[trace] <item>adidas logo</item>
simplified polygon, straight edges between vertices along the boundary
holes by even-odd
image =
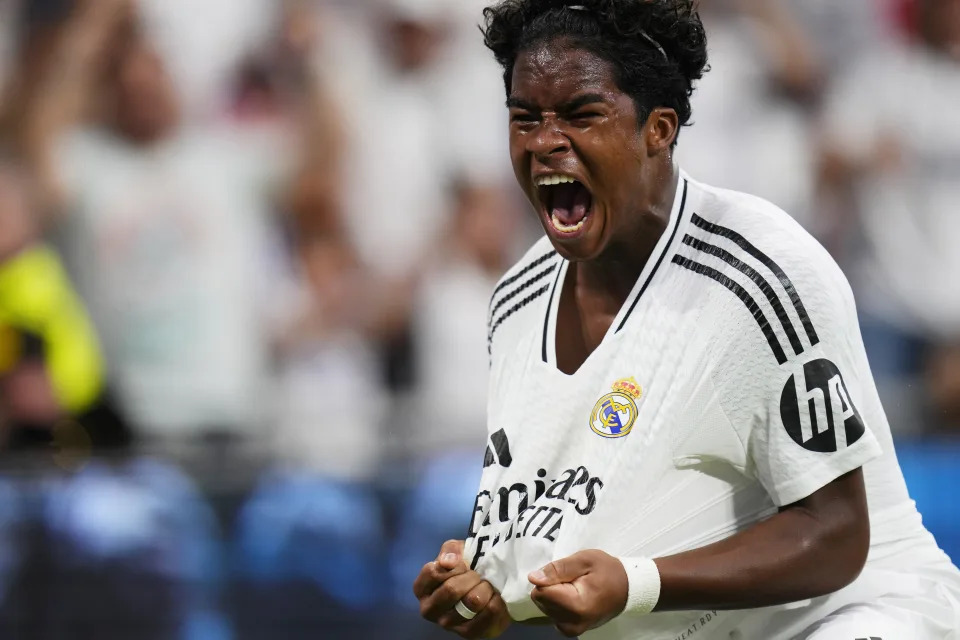
[[[507,437],[505,431],[501,429],[490,436],[490,443],[487,447],[485,452],[483,466],[485,468],[497,464],[506,468],[510,467],[512,463],[512,458]]]

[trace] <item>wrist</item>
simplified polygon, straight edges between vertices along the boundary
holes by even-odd
[[[659,602],[661,587],[661,580],[659,570],[655,562],[651,559],[643,557],[620,557],[620,561],[626,573],[628,581],[628,590],[626,606],[623,613],[628,613],[636,615],[645,615],[651,613]]]

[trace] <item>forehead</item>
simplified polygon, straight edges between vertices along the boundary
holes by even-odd
[[[513,71],[510,96],[542,106],[561,104],[575,94],[588,92],[600,94],[612,101],[625,94],[617,87],[611,63],[591,52],[562,41],[557,40],[535,44],[521,51],[517,56]]]

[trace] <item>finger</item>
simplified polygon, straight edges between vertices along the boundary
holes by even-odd
[[[531,593],[531,599],[543,612],[555,622],[562,623],[577,622],[581,619],[582,600],[581,595],[575,585],[568,583],[564,583],[547,587],[537,587]]]
[[[437,562],[433,561],[424,565],[414,583],[413,587],[414,595],[420,600],[431,595],[439,586],[449,579],[465,573],[469,570],[462,562],[452,569],[447,569],[443,567]]]
[[[484,580],[472,589],[466,594],[460,600],[467,609],[475,613],[483,612],[497,594],[496,591],[490,583]]]
[[[482,630],[480,637],[484,639],[497,638],[505,632],[512,623],[512,619],[509,614],[506,604],[502,598],[497,592],[484,610],[484,614],[490,615],[492,622],[486,625],[485,629]]]
[[[463,619],[458,613],[452,612],[441,618],[438,625],[447,630],[456,633],[462,637],[470,640],[488,637],[496,623],[496,617],[493,612],[484,610],[478,613],[476,617],[468,621]]]
[[[592,566],[589,553],[579,552],[566,558],[553,561],[542,568],[531,573],[528,577],[529,581],[537,587],[545,587],[563,583],[570,583],[587,574]]]
[[[434,590],[432,594],[421,600],[421,615],[425,618],[432,621],[438,621],[440,617],[452,610],[459,601],[482,582],[483,578],[475,572],[467,572],[448,579]]]
[[[460,564],[463,556],[464,541],[460,540],[448,540],[443,544],[439,553],[437,559],[441,566],[447,569],[453,569]]]
[[[444,628],[470,640],[497,638],[510,626],[511,622],[505,603],[496,593],[485,608],[478,613],[474,619],[465,621],[457,615],[458,622],[451,616],[451,626]]]

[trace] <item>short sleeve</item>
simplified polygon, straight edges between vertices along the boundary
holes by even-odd
[[[721,406],[746,448],[746,472],[759,480],[777,506],[784,506],[805,498],[841,476],[859,468],[883,453],[859,408],[874,387],[862,345],[852,293],[841,271],[819,246],[816,253],[768,261],[770,297],[758,295],[753,315],[746,307],[731,313],[723,328],[713,376]]]

